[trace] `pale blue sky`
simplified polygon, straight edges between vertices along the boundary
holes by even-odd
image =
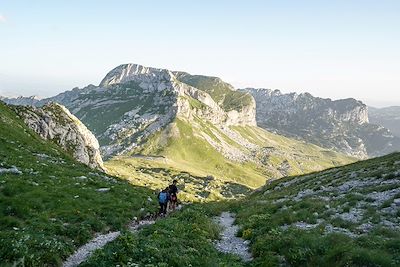
[[[192,73],[218,76],[238,87],[255,87],[278,88],[284,91],[310,92],[316,96],[336,98],[355,97],[373,105],[400,105],[400,0],[334,0],[304,1],[300,0],[244,1],[174,1],[88,1],[40,1],[0,0],[0,95],[32,95],[49,96],[77,86],[81,87],[91,83],[97,84],[108,71],[119,64],[132,62],[149,66],[188,71]]]

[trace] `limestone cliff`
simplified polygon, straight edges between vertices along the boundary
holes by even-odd
[[[54,103],[50,103],[41,108],[37,108],[30,106],[23,107],[21,106],[12,107],[17,113],[23,119],[27,126],[37,133],[43,138],[47,140],[51,140],[57,144],[66,151],[70,153],[75,159],[87,165],[92,168],[103,170],[103,162],[100,153],[98,141],[92,133],[88,130],[84,124],[67,110],[64,106]]]
[[[257,104],[257,124],[261,127],[289,136],[299,138],[318,145],[346,153],[346,154],[360,158],[383,155],[400,149],[400,139],[392,135],[388,130],[383,127],[369,123],[368,112],[367,106],[361,102],[351,98],[333,101],[330,99],[326,99],[315,97],[308,93],[299,94],[295,93],[284,94],[277,90],[248,88],[241,91],[250,92],[255,99]]]

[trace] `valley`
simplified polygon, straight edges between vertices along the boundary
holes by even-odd
[[[59,266],[66,262],[72,266],[270,266],[396,266],[400,264],[399,249],[400,154],[396,153],[369,159],[370,155],[381,155],[396,150],[397,139],[386,128],[370,123],[365,105],[355,100],[332,101],[314,98],[310,95],[284,95],[264,89],[237,90],[220,78],[146,67],[134,64],[123,64],[110,71],[98,86],[90,85],[81,89],[77,88],[47,99],[28,98],[2,99],[10,105],[0,103],[0,191],[1,223],[0,242],[7,245],[0,249],[1,266]],[[178,180],[179,199],[185,204],[182,209],[154,222],[151,218],[158,213],[157,193],[173,180]],[[97,236],[105,242],[84,261],[66,260],[82,246],[93,247]],[[234,248],[220,248],[233,239],[241,249],[237,256]],[[152,222],[134,231],[131,225],[140,225],[141,218]],[[232,229],[238,230],[238,237],[225,238]],[[221,228],[221,220],[227,220],[227,229]]]
[[[0,1],[0,267],[400,267],[400,1],[128,1],[44,1]]]

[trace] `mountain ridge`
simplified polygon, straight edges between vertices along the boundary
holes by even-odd
[[[400,138],[394,136],[384,127],[370,123],[368,115],[368,107],[363,103],[353,98],[334,100],[315,97],[308,93],[296,94],[298,93],[291,93],[283,94],[279,90],[275,90],[260,88],[248,88],[241,90],[252,94],[257,103],[257,121],[258,125],[266,129],[272,130],[284,135],[308,141],[317,145],[338,151],[363,159],[370,157],[378,156],[400,150]]]
[[[369,113],[367,105],[353,98],[333,100],[326,98],[315,97],[308,93],[290,93],[284,94],[277,90],[258,88],[236,89],[231,85],[214,76],[192,75],[183,71],[171,71],[166,69],[147,67],[137,64],[128,63],[119,65],[106,74],[98,86],[90,85],[81,89],[75,88],[50,98],[40,100],[34,97],[20,97],[12,99],[2,98],[6,102],[11,104],[32,105],[42,105],[50,101],[54,101],[67,105],[83,94],[88,94],[94,90],[104,90],[111,89],[131,82],[135,88],[145,87],[145,92],[154,92],[159,93],[168,88],[169,93],[175,96],[178,100],[166,99],[176,103],[175,111],[169,108],[170,114],[159,118],[162,126],[153,126],[156,130],[165,125],[179,112],[186,113],[190,112],[189,104],[184,102],[182,98],[176,96],[188,96],[195,99],[199,98],[201,103],[212,107],[213,113],[208,110],[207,119],[213,119],[215,123],[221,123],[224,119],[227,124],[241,124],[258,125],[269,130],[331,149],[362,159],[386,154],[400,149],[400,138],[392,134],[385,126],[389,126],[394,131],[400,134],[400,130],[396,129],[396,122],[387,121],[382,118],[373,118],[373,108]],[[124,149],[114,147],[107,148],[106,157]],[[73,113],[78,113],[82,106],[68,106]],[[127,120],[135,120],[128,116]],[[159,99],[166,97],[158,95]],[[153,88],[154,83],[159,87]],[[197,108],[197,112],[204,112]],[[155,130],[150,128],[151,134]]]

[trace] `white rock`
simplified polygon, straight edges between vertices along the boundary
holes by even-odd
[[[95,190],[98,192],[106,192],[110,191],[110,188],[100,188]]]
[[[41,108],[29,107],[16,107],[15,110],[24,120],[27,126],[39,134],[43,139],[55,141],[60,147],[69,152],[72,151],[74,158],[92,168],[104,170],[103,163],[100,153],[98,140],[95,137],[86,127],[83,123],[68,111],[64,106],[54,103],[50,103]],[[37,154],[43,156],[40,158],[47,158],[47,155]]]
[[[0,175],[2,174],[6,174],[8,173],[21,175],[22,173],[21,171],[16,168],[18,167],[13,166],[10,168],[0,168]]]

